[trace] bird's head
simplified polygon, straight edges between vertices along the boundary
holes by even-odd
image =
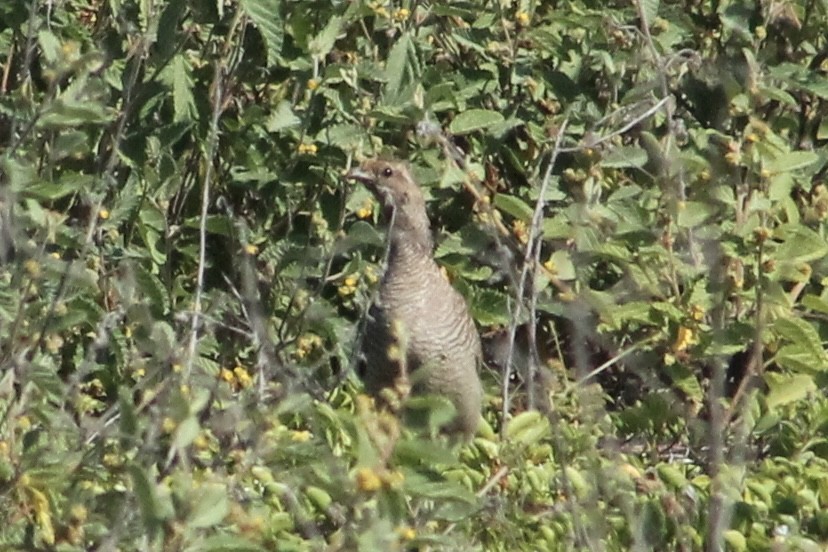
[[[430,247],[432,242],[423,195],[405,163],[376,159],[366,161],[346,174],[347,179],[359,182],[366,186],[383,206],[385,215],[391,225],[390,229],[392,240],[403,239]]]

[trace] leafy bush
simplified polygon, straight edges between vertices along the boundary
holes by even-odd
[[[826,349],[828,298],[826,153],[828,73],[825,2],[529,2],[346,2],[255,0],[216,3],[73,0],[58,3],[0,0],[0,195],[0,517],[0,542],[8,549],[302,550],[306,549],[667,550],[818,550],[828,543]],[[490,340],[485,424],[473,441],[463,446],[401,426],[393,415],[373,409],[352,372],[363,316],[382,271],[384,245],[377,206],[366,190],[345,185],[340,174],[362,157],[391,154],[408,159],[425,190],[438,239],[436,255]]]

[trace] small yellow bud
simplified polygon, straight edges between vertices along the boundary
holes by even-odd
[[[676,340],[673,345],[673,350],[677,352],[684,351],[697,341],[696,337],[692,329],[683,326],[678,329]]]
[[[358,489],[365,492],[374,492],[378,490],[382,487],[382,482],[380,478],[374,470],[369,468],[360,468],[356,474],[356,481]]]
[[[176,428],[176,424],[173,419],[169,417],[165,417],[162,421],[162,431],[168,434],[173,432]]]
[[[103,220],[108,220],[110,217],[110,212],[106,209],[101,209],[98,214],[99,218]]]
[[[410,15],[410,10],[405,8],[401,8],[394,11],[393,18],[397,21],[401,22],[407,19]]]
[[[292,441],[302,443],[309,441],[312,437],[312,433],[306,430],[302,430],[300,431],[292,431],[290,436]]]
[[[253,244],[247,244],[245,247],[245,251],[248,255],[253,256],[257,255],[259,252],[259,247]]]
[[[318,147],[314,144],[302,143],[298,145],[297,150],[299,154],[315,155],[318,151]]]
[[[525,27],[530,23],[531,19],[530,15],[524,11],[519,11],[516,15],[516,20],[519,25]]]
[[[252,378],[250,374],[245,367],[241,366],[237,366],[233,369],[233,373],[240,387],[245,388],[249,388],[252,384]]]
[[[23,264],[24,269],[31,278],[39,278],[41,274],[41,265],[36,260],[32,259],[27,259]]]
[[[317,79],[313,78],[307,81],[307,86],[308,90],[312,91],[316,90],[319,86],[321,82]]]
[[[230,384],[234,383],[235,377],[232,371],[226,368],[222,368],[219,375],[220,379]]]
[[[402,526],[397,528],[397,532],[401,539],[405,541],[411,541],[416,537],[416,533],[415,529],[409,526]]]

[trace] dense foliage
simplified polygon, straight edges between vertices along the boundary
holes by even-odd
[[[828,324],[826,142],[828,138],[828,4],[823,0],[550,1],[134,0],[0,1],[0,544],[3,549],[38,550],[429,550],[822,550],[828,542],[828,401],[825,397]],[[436,255],[488,338],[486,423],[472,442],[459,446],[374,409],[353,373],[354,351],[386,254],[378,207],[365,189],[343,183],[342,172],[362,158],[388,154],[408,159],[426,192],[438,243]],[[432,400],[434,424],[449,413]]]

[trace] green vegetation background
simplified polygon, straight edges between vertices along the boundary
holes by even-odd
[[[824,395],[828,357],[826,141],[828,137],[828,4],[825,0],[713,1],[408,1],[0,0],[0,549],[34,550],[824,550],[828,541],[828,403]],[[382,269],[384,246],[377,207],[364,189],[343,184],[341,172],[363,157],[389,153],[409,160],[426,190],[439,244],[436,254],[486,334],[518,332],[519,361],[504,374],[492,365],[483,372],[487,390],[484,429],[462,448],[399,427],[394,418],[372,410],[350,368],[361,319]],[[537,336],[539,363],[525,363],[526,335]]]

